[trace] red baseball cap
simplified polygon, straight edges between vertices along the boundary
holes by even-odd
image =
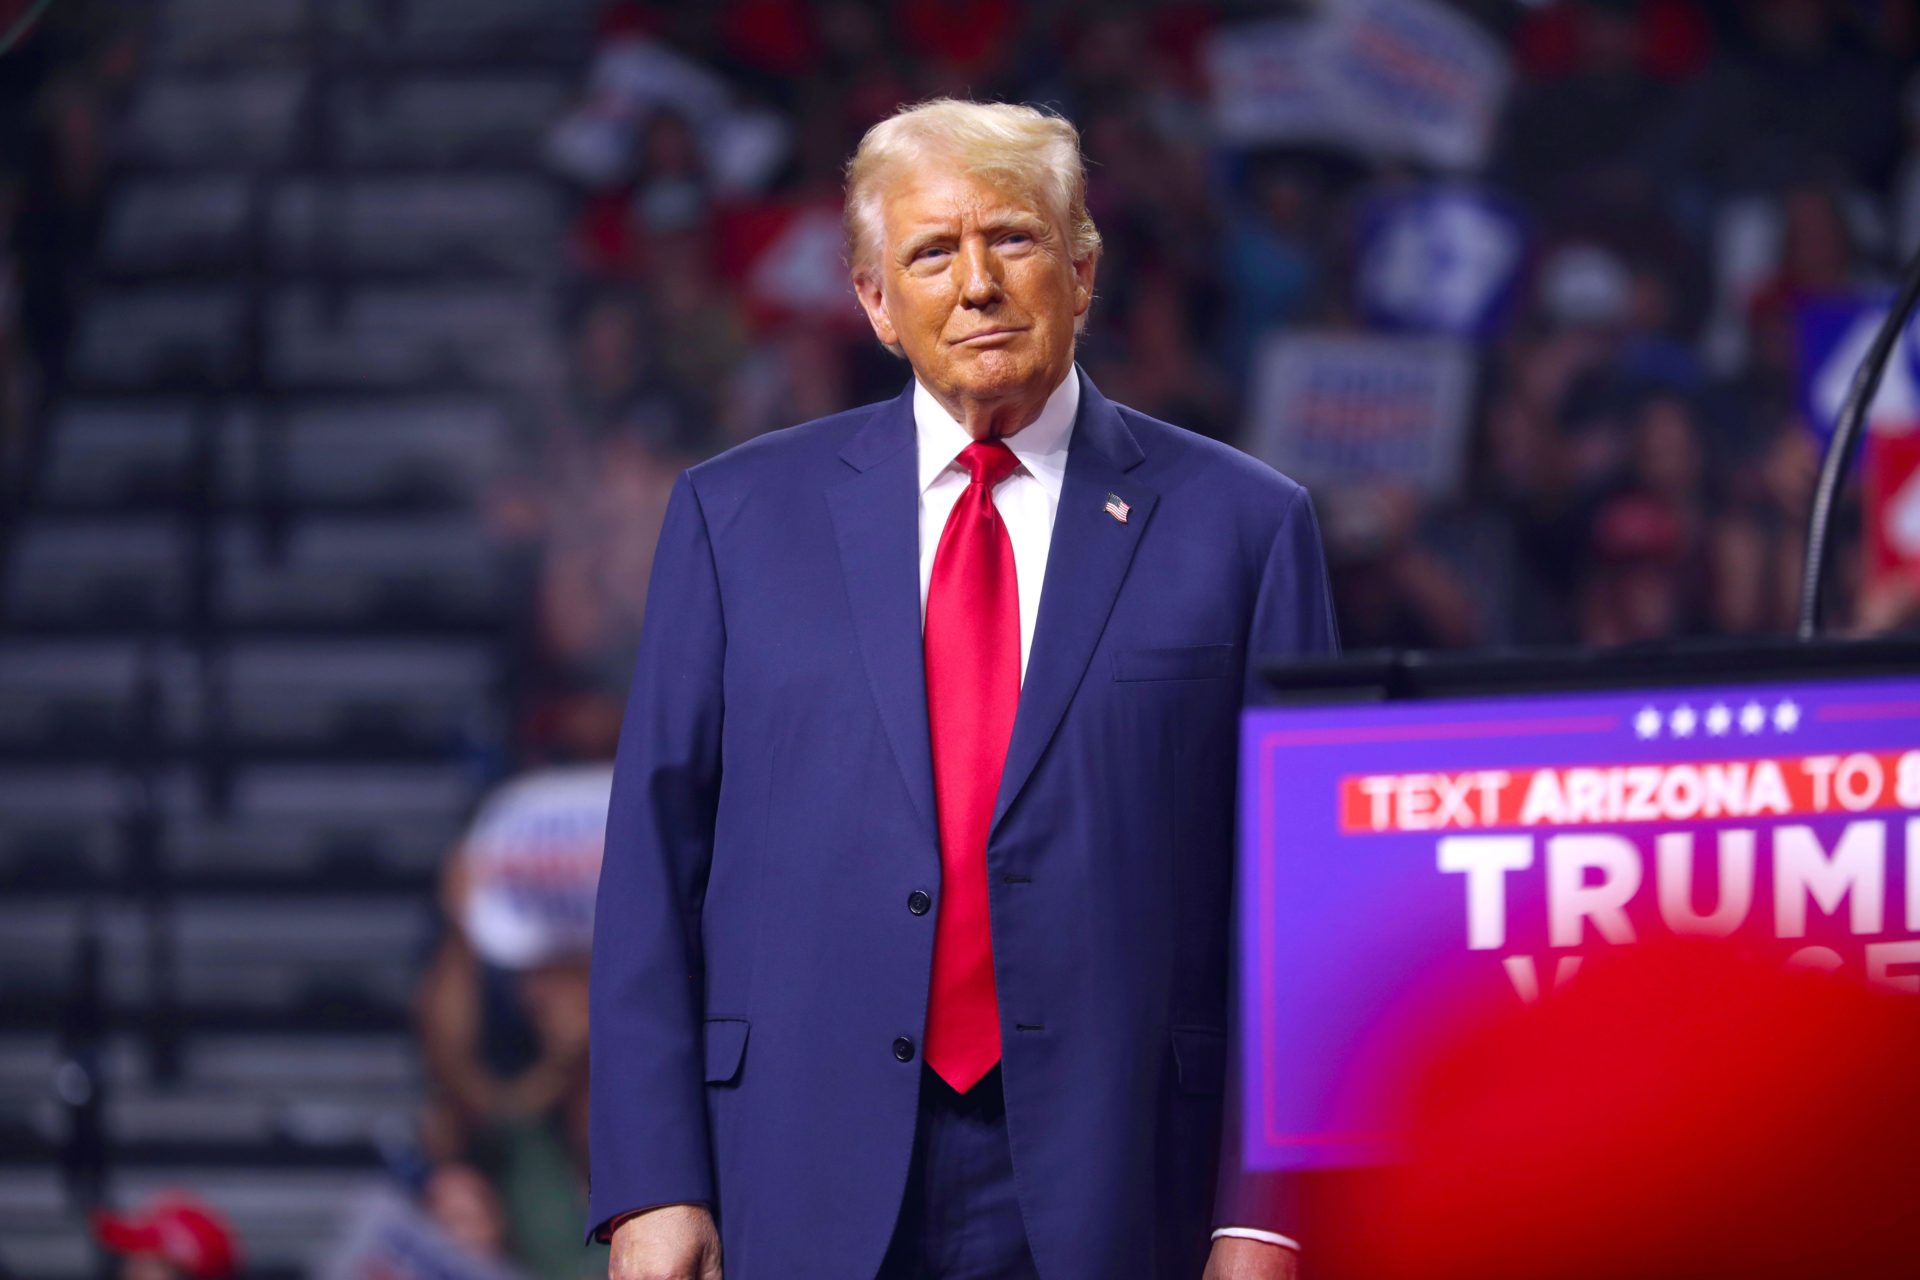
[[[94,1235],[107,1250],[120,1255],[153,1254],[197,1280],[222,1280],[237,1273],[239,1261],[236,1237],[226,1221],[202,1201],[178,1193],[153,1198],[142,1210],[122,1215],[97,1210],[90,1216]]]

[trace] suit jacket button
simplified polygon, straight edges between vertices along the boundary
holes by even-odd
[[[908,897],[907,904],[911,913],[917,916],[925,915],[931,908],[931,897],[923,890],[914,890]]]
[[[913,1041],[907,1037],[903,1036],[895,1039],[892,1046],[894,1057],[902,1063],[911,1061],[914,1056],[915,1048]]]

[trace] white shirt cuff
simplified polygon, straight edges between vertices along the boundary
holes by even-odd
[[[1230,1226],[1216,1229],[1212,1232],[1212,1239],[1217,1240],[1223,1237],[1229,1237],[1255,1240],[1298,1251],[1300,1247],[1297,1241],[1287,1236],[1273,1232],[1245,1227]]]

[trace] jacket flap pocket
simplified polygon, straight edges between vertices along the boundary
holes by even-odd
[[[1183,1092],[1214,1094],[1223,1092],[1227,1057],[1225,1032],[1217,1029],[1194,1027],[1175,1027],[1171,1033],[1180,1088]]]
[[[742,1064],[750,1023],[745,1018],[714,1018],[706,1020],[704,1030],[705,1081],[709,1083],[725,1083],[734,1081]]]
[[[1112,654],[1114,679],[1118,681],[1137,681],[1216,678],[1232,675],[1235,645],[1213,645],[1117,650]]]

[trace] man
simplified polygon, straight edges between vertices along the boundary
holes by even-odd
[[[877,337],[911,364],[914,379],[896,399],[765,436],[688,471],[669,502],[618,759],[598,904],[592,999],[592,1224],[613,1234],[612,1276],[750,1280],[940,1277],[1181,1280],[1292,1275],[1291,1226],[1243,1191],[1231,1156],[1215,1193],[1227,1051],[1232,815],[1238,713],[1256,657],[1329,650],[1335,642],[1315,518],[1299,486],[1232,450],[1108,402],[1073,366],[1074,335],[1092,300],[1098,248],[1072,125],[1025,107],[937,101],[904,111],[870,130],[849,167],[847,218],[854,285]]]

